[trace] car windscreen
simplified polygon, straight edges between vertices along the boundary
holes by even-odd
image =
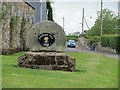
[[[68,43],[75,43],[75,41],[68,41]]]

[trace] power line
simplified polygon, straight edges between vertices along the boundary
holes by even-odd
[[[88,29],[89,29],[89,28],[86,18],[84,17],[85,22]]]
[[[82,16],[82,32],[84,32],[84,20],[85,22],[85,23],[88,29],[89,29],[89,27],[86,19],[84,13],[84,9],[83,7]]]

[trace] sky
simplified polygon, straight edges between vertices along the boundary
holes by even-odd
[[[100,11],[100,4],[101,0],[90,0],[92,1],[84,0],[68,0],[70,1],[66,0],[52,0],[55,2],[52,4],[53,10],[54,16],[53,16],[56,23],[58,23],[62,28],[63,26],[63,16],[64,18],[64,30],[66,34],[72,33],[75,32],[82,32],[82,11],[84,7],[84,12],[85,18],[90,29],[93,26],[97,17],[97,11]],[[103,0],[103,9],[106,8],[110,9],[111,10],[117,15],[118,13],[118,1],[120,0]],[[84,30],[88,30],[88,28],[84,22]]]

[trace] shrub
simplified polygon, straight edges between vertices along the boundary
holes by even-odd
[[[119,54],[120,50],[119,46],[120,44],[120,36],[104,36],[102,37],[101,38],[101,45],[104,47],[110,47],[114,49],[116,49],[116,50]]]
[[[109,38],[107,37],[101,37],[101,45],[104,47],[109,47]]]
[[[88,39],[91,37],[87,34],[84,34],[81,36],[85,38]]]
[[[18,24],[19,18],[18,16],[11,16],[10,24],[10,28],[11,30],[15,30],[15,28],[16,28]]]

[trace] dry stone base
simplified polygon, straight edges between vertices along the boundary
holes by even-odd
[[[40,69],[54,70],[58,70],[71,71],[75,71],[75,59],[66,54],[65,54],[61,52],[28,52],[22,56],[18,58],[18,66],[21,67],[31,68]]]

